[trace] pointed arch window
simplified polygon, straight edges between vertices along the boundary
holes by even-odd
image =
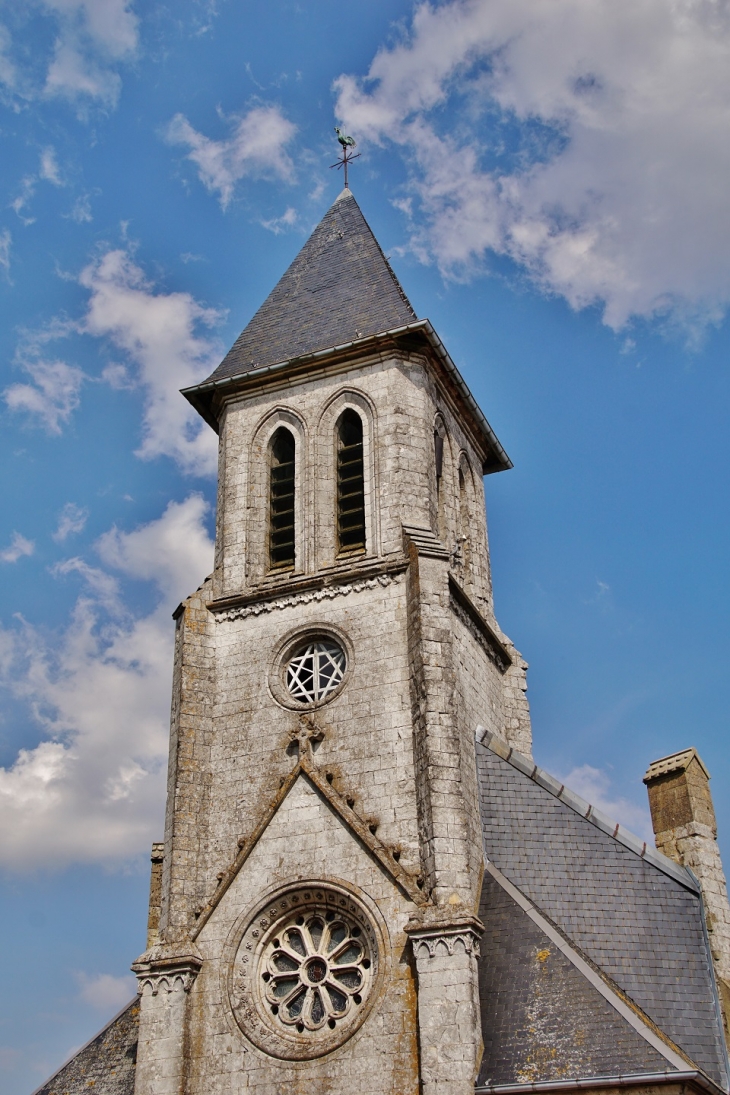
[[[337,542],[339,554],[364,551],[366,546],[363,445],[363,430],[362,419],[354,410],[346,409],[337,422]]]
[[[281,569],[293,567],[295,562],[295,441],[291,431],[280,426],[274,433],[270,443],[269,456],[270,477],[269,488],[269,564],[272,569]]]

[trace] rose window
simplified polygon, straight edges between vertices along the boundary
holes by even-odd
[[[326,1025],[332,1029],[362,1004],[363,994],[369,984],[371,964],[365,937],[360,925],[332,910],[311,915],[293,917],[268,945],[260,968],[265,997],[272,1013],[281,1023],[298,1031],[315,1031]]]
[[[337,689],[343,679],[346,667],[346,656],[341,646],[332,640],[321,640],[309,641],[297,650],[289,660],[286,670],[286,683],[289,692],[294,699],[302,703],[313,703],[322,701]]]
[[[292,1060],[313,1059],[327,1053],[343,1043],[363,1023],[378,998],[384,975],[382,958],[383,928],[350,893],[330,885],[302,885],[270,899],[251,914],[242,930],[230,969],[229,992],[233,1014],[242,1031],[260,1048],[272,1056]]]

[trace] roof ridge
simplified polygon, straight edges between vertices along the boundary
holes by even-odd
[[[508,741],[478,724],[476,731],[476,741],[493,752],[604,833],[694,893],[702,893],[694,874],[648,844],[624,826],[610,818],[557,780],[532,760],[509,745]]]

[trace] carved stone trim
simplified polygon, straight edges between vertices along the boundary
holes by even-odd
[[[401,573],[385,573],[372,577],[300,592],[285,596],[272,594],[271,598],[215,611],[216,621],[232,621],[260,615],[271,611],[329,600],[352,593],[375,588],[379,586],[384,588],[403,579]]]
[[[453,956],[459,947],[465,955],[479,956],[479,941],[482,931],[473,926],[459,926],[449,927],[445,926],[440,928],[432,928],[416,930],[406,929],[410,937],[415,958],[433,958],[446,955]]]
[[[182,958],[148,963],[144,962],[134,963],[132,967],[137,976],[138,982],[137,993],[142,996],[146,988],[150,988],[153,997],[160,993],[169,994],[181,988],[185,993],[189,992],[202,965],[202,961],[193,955]]]

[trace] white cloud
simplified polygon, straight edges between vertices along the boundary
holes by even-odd
[[[25,226],[35,223],[35,217],[26,216],[24,212],[35,193],[36,177],[31,175],[23,178],[20,184],[20,192],[16,198],[10,203],[10,206]]]
[[[81,862],[115,862],[148,849],[150,842],[160,835],[164,802],[173,629],[170,613],[175,604],[199,585],[211,567],[213,546],[203,525],[208,506],[200,496],[192,495],[181,503],[171,503],[160,518],[128,534],[113,528],[98,544],[106,569],[93,567],[79,559],[69,560],[56,573],[81,576],[85,584],[66,629],[54,638],[26,624],[0,633],[0,682],[17,701],[26,702],[43,730],[43,741],[20,751],[12,765],[0,769],[0,864],[21,869]],[[159,602],[149,615],[135,617],[125,608],[116,579],[107,568],[155,583]]]
[[[0,25],[0,83],[9,89],[14,89],[17,82],[17,74],[15,66],[10,56],[11,42],[11,37],[6,27]]]
[[[232,136],[226,140],[215,141],[196,131],[182,114],[177,114],[172,120],[166,133],[169,143],[186,145],[189,149],[188,158],[197,165],[199,177],[209,192],[218,192],[221,206],[225,210],[232,199],[236,183],[244,177],[278,177],[287,181],[292,176],[292,162],[283,149],[296,133],[296,126],[283,115],[277,105],[254,107],[236,122]]]
[[[198,303],[188,292],[159,292],[126,250],[107,251],[83,270],[78,280],[89,292],[88,307],[80,320],[55,319],[39,332],[25,332],[17,356],[22,367],[30,376],[32,382],[12,384],[1,393],[10,410],[24,412],[52,433],[58,434],[78,405],[82,384],[90,379],[79,367],[45,357],[47,343],[79,333],[110,340],[128,359],[126,363],[111,362],[102,371],[102,379],[116,390],[140,388],[144,395],[142,439],[137,455],[147,460],[162,455],[170,456],[185,472],[204,475],[215,474],[217,463],[217,438],[178,391],[203,379],[218,365],[223,350],[216,339],[200,336],[199,327],[211,327],[222,319],[221,313]]]
[[[84,194],[77,198],[70,212],[67,216],[70,219],[79,224],[84,223],[90,223],[93,219],[91,208],[90,198],[88,194]]]
[[[115,106],[121,89],[121,79],[116,71],[96,63],[78,47],[76,43],[60,38],[56,44],[54,57],[49,67],[46,80],[45,91],[50,96],[61,96],[72,99],[87,97],[100,100],[107,106]]]
[[[61,186],[62,182],[60,175],[55,151],[52,147],[48,147],[41,152],[39,174],[40,178],[50,182],[54,185]]]
[[[417,6],[411,29],[397,45],[379,50],[364,82],[345,74],[336,81],[338,115],[358,138],[400,144],[411,165],[410,187],[418,220],[412,243],[424,259],[435,258],[445,275],[463,277],[481,269],[490,252],[513,258],[547,292],[562,294],[575,309],[600,302],[606,323],[618,329],[634,316],[663,316],[698,324],[719,320],[730,300],[730,223],[727,180],[730,170],[730,6],[723,0],[550,0],[452,0],[448,3]]]
[[[611,776],[605,771],[585,764],[574,768],[566,774],[558,777],[567,787],[610,818],[636,834],[653,848],[654,838],[649,809],[618,795],[613,791]]]
[[[31,100],[40,96],[63,97],[76,103],[83,112],[83,104],[95,100],[108,108],[116,104],[122,86],[118,70],[120,63],[132,60],[138,48],[138,20],[128,0],[30,0],[22,7],[25,20],[15,19],[16,33],[14,42],[6,27],[0,27],[0,83],[20,100]],[[44,74],[42,87],[36,80],[28,60],[31,56],[42,63]],[[44,56],[43,40],[51,40],[50,52]]]
[[[53,96],[58,95],[71,99],[87,98],[99,100],[109,107],[115,105],[121,88],[121,80],[113,63],[132,58],[138,45],[138,21],[127,0],[44,0],[44,7],[57,16],[58,29],[53,58],[48,69],[45,88],[46,94]]]
[[[179,392],[180,388],[200,382],[220,361],[220,349],[217,343],[195,333],[199,325],[212,326],[221,318],[217,311],[202,306],[186,292],[158,293],[126,251],[113,249],[85,268],[80,277],[81,284],[91,292],[88,309],[80,328],[91,336],[108,338],[127,354],[145,393],[142,444],[136,454],[146,459],[164,455],[172,457],[184,471],[200,474],[214,474],[216,469],[217,439]],[[117,388],[123,378],[116,367],[107,377]]]
[[[288,207],[282,216],[268,220],[261,220],[261,225],[275,234],[279,234],[291,228],[296,224],[298,217],[297,211],[292,207]]]
[[[135,977],[131,975],[115,976],[108,974],[100,974],[93,976],[80,972],[76,974],[80,989],[80,995],[84,1001],[101,1012],[108,1013],[113,1013],[119,1010],[135,996],[137,984]]]
[[[62,186],[63,182],[60,175],[55,152],[51,146],[41,152],[39,170],[37,175],[28,175],[23,177],[20,182],[20,191],[17,197],[11,202],[10,206],[26,227],[36,222],[36,217],[26,215],[26,210],[35,194],[37,184],[39,180],[47,181],[56,186]]]
[[[35,544],[15,531],[12,536],[10,545],[6,548],[0,551],[0,561],[7,563],[16,563],[21,557],[33,555],[35,548]]]
[[[9,276],[10,268],[10,254],[12,241],[11,232],[7,229],[3,229],[0,233],[0,266],[4,269],[6,276]]]
[[[88,510],[72,502],[68,502],[63,508],[59,517],[59,522],[56,530],[53,534],[53,539],[57,542],[62,543],[71,535],[75,534],[83,530],[88,516]]]
[[[132,10],[132,4],[127,0],[43,0],[44,6],[50,11],[57,13],[60,18],[66,22],[68,27],[85,36],[98,47],[104,49],[110,57],[125,57],[136,49],[138,41],[138,19]]]
[[[2,394],[9,410],[26,413],[51,434],[60,434],[62,424],[68,421],[73,411],[79,405],[79,392],[86,377],[82,370],[59,360],[48,361],[39,359],[34,361],[26,361],[23,366],[33,379],[31,384],[14,384],[5,389]]]

